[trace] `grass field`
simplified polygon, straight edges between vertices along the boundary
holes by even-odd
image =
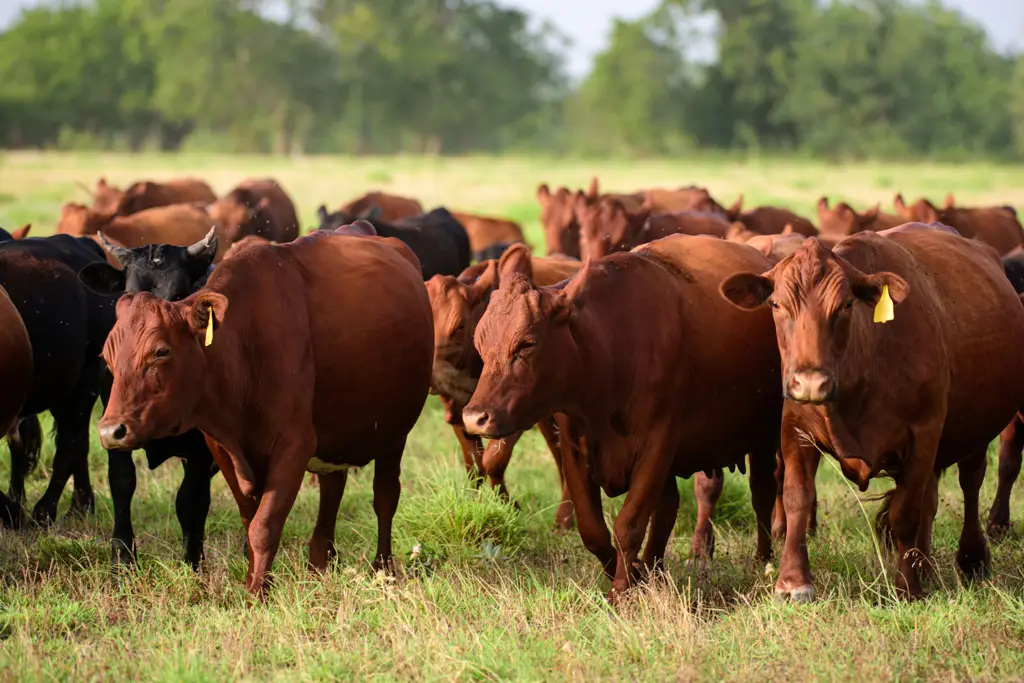
[[[875,554],[868,519],[877,507],[846,484],[830,461],[824,461],[818,478],[821,528],[809,548],[820,599],[809,607],[778,603],[772,597],[773,582],[753,560],[754,524],[744,477],[730,474],[716,516],[717,552],[713,566],[692,572],[684,567],[695,516],[691,482],[680,481],[684,499],[669,550],[667,579],[637,590],[618,611],[603,603],[608,585],[576,534],[550,531],[558,494],[554,465],[536,433],[523,439],[508,473],[509,485],[519,510],[466,483],[454,439],[433,397],[410,439],[403,467],[403,494],[394,528],[400,575],[390,580],[370,573],[376,530],[369,470],[352,477],[340,512],[337,566],[323,578],[305,570],[305,546],[315,518],[317,492],[306,487],[291,514],[276,565],[277,581],[267,605],[252,605],[241,586],[245,570],[237,509],[221,477],[215,478],[205,569],[196,576],[180,562],[180,532],[172,503],[182,470],[176,462],[150,473],[139,451],[134,518],[140,553],[139,568],[115,581],[108,564],[112,511],[106,479],[106,457],[95,439],[90,458],[98,512],[90,520],[63,519],[48,531],[0,532],[0,680],[131,679],[176,680],[594,680],[768,680],[1024,680],[1024,540],[1018,531],[993,548],[994,576],[982,584],[963,584],[953,560],[963,506],[954,471],[942,480],[935,539],[937,576],[928,598],[913,604],[893,603],[887,576],[893,561]],[[1024,168],[977,165],[828,165],[782,160],[742,163],[718,159],[615,164],[523,159],[273,159],[258,157],[11,154],[0,159],[0,226],[12,228],[31,221],[35,235],[51,232],[63,201],[85,199],[75,181],[91,185],[101,173],[117,183],[191,173],[207,178],[221,192],[243,177],[273,175],[295,196],[307,227],[320,201],[332,206],[369,188],[384,188],[455,208],[508,216],[523,221],[534,244],[541,245],[534,192],[539,180],[581,186],[596,172],[608,190],[699,182],[726,203],[742,191],[750,204],[779,203],[809,215],[822,192],[862,205],[882,200],[888,209],[894,191],[940,197],[953,190],[962,203],[1024,204]],[[51,447],[30,479],[29,501],[38,499],[48,478]],[[985,513],[995,491],[993,466],[982,497]],[[1014,520],[1022,518],[1024,495],[1014,495]],[[7,456],[0,458],[0,480],[7,480]],[[610,518],[621,501],[610,501],[605,510]]]

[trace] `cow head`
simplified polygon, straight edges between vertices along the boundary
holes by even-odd
[[[573,256],[578,255],[578,226],[575,215],[575,203],[580,197],[594,199],[580,191],[574,194],[567,188],[563,187],[552,193],[546,183],[539,186],[537,195],[541,210],[541,221],[544,231],[548,255],[562,253]]]
[[[116,214],[124,216],[140,212],[158,205],[162,188],[159,184],[151,181],[141,181],[133,184],[126,189],[117,205]]]
[[[99,233],[101,244],[125,269],[119,270],[107,263],[91,263],[79,272],[80,279],[91,289],[99,293],[108,295],[124,293],[149,292],[166,301],[178,301],[190,295],[204,284],[218,248],[218,240],[213,228],[203,239],[189,247],[155,244],[129,249],[114,244]]]
[[[496,438],[527,429],[540,420],[558,411],[563,399],[562,392],[567,383],[568,363],[579,355],[570,329],[572,319],[583,305],[593,262],[589,261],[578,274],[560,286],[539,288],[525,275],[517,273],[501,281],[499,288],[492,293],[490,301],[476,329],[475,345],[483,361],[483,369],[475,392],[463,412],[463,423],[470,433]]]
[[[866,230],[878,220],[880,208],[878,205],[862,213],[857,212],[845,202],[838,203],[834,208],[830,208],[827,197],[821,197],[818,204],[819,229],[822,234],[839,236],[844,235],[851,235]]]
[[[839,372],[853,337],[872,333],[873,311],[886,285],[893,303],[898,305],[909,293],[909,284],[898,275],[887,272],[866,275],[828,248],[819,239],[809,239],[791,256],[763,275],[747,273],[735,274],[721,284],[721,293],[736,306],[751,310],[767,302],[773,310],[782,364],[783,392],[786,398],[798,402],[820,404],[836,400],[840,391]]]
[[[940,211],[928,200],[924,198],[919,199],[911,205],[906,204],[902,195],[898,193],[894,198],[894,207],[898,216],[908,222],[912,222],[931,223],[940,221]]]
[[[108,214],[101,214],[81,204],[68,202],[62,207],[60,219],[54,231],[59,234],[66,234],[74,236],[84,236],[95,235],[112,220],[112,216]]]
[[[643,208],[636,214],[630,214],[619,200],[613,198],[605,197],[595,203],[588,200],[583,196],[577,196],[574,207],[576,220],[580,227],[580,255],[582,259],[600,258],[609,253],[630,248],[636,236],[641,232],[650,212],[648,208]]]
[[[333,212],[329,212],[325,205],[320,205],[317,211],[317,215],[319,222],[318,230],[335,230],[345,226],[354,224],[359,221],[364,221],[372,223],[380,218],[382,211],[379,206],[372,206],[367,209],[358,215],[353,213],[348,212],[343,209]]]
[[[97,182],[94,190],[92,193],[93,200],[91,208],[95,212],[107,214],[112,214],[117,211],[122,199],[125,195],[124,191],[108,183],[103,176]]]
[[[206,209],[211,218],[223,228],[225,239],[231,244],[248,235],[265,233],[272,220],[268,211],[270,203],[268,198],[259,196],[244,188],[237,188],[226,196],[209,205]]]
[[[133,449],[151,440],[181,433],[193,427],[193,415],[204,391],[207,362],[202,341],[212,314],[214,331],[221,326],[228,308],[228,298],[216,292],[202,291],[182,302],[166,302],[149,293],[127,294],[117,302],[117,322],[107,338],[103,351],[103,356],[113,376],[113,386],[104,414],[98,425],[101,444],[107,449]]]

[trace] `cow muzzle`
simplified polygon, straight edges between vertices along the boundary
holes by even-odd
[[[832,374],[816,369],[796,371],[790,377],[786,385],[786,398],[801,403],[821,404],[831,401],[836,397],[837,383]]]
[[[118,422],[105,424],[101,421],[98,425],[99,436],[102,447],[107,450],[128,450],[134,448],[135,444],[130,430],[126,424]]]
[[[491,438],[501,438],[510,435],[516,431],[507,425],[507,420],[503,419],[494,411],[479,408],[479,407],[468,406],[463,410],[462,417],[465,430],[471,434]]]

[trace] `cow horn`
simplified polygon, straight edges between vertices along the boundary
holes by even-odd
[[[131,259],[132,255],[131,250],[115,244],[108,240],[101,230],[98,234],[98,237],[103,247],[117,259],[122,265],[126,265]]]
[[[189,256],[196,257],[200,255],[213,244],[216,239],[215,233],[216,227],[213,227],[201,240],[188,247],[187,250]]]

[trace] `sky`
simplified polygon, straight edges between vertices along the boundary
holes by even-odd
[[[595,54],[599,53],[606,44],[612,17],[634,19],[648,13],[658,4],[658,0],[498,0],[502,4],[520,8],[537,17],[549,21],[572,40],[568,66],[571,75],[578,78],[586,73]],[[943,4],[954,7],[984,25],[997,48],[1004,50],[1024,48],[1024,0],[943,0]],[[0,28],[5,27],[18,13],[21,8],[37,4],[41,0],[0,0]]]

